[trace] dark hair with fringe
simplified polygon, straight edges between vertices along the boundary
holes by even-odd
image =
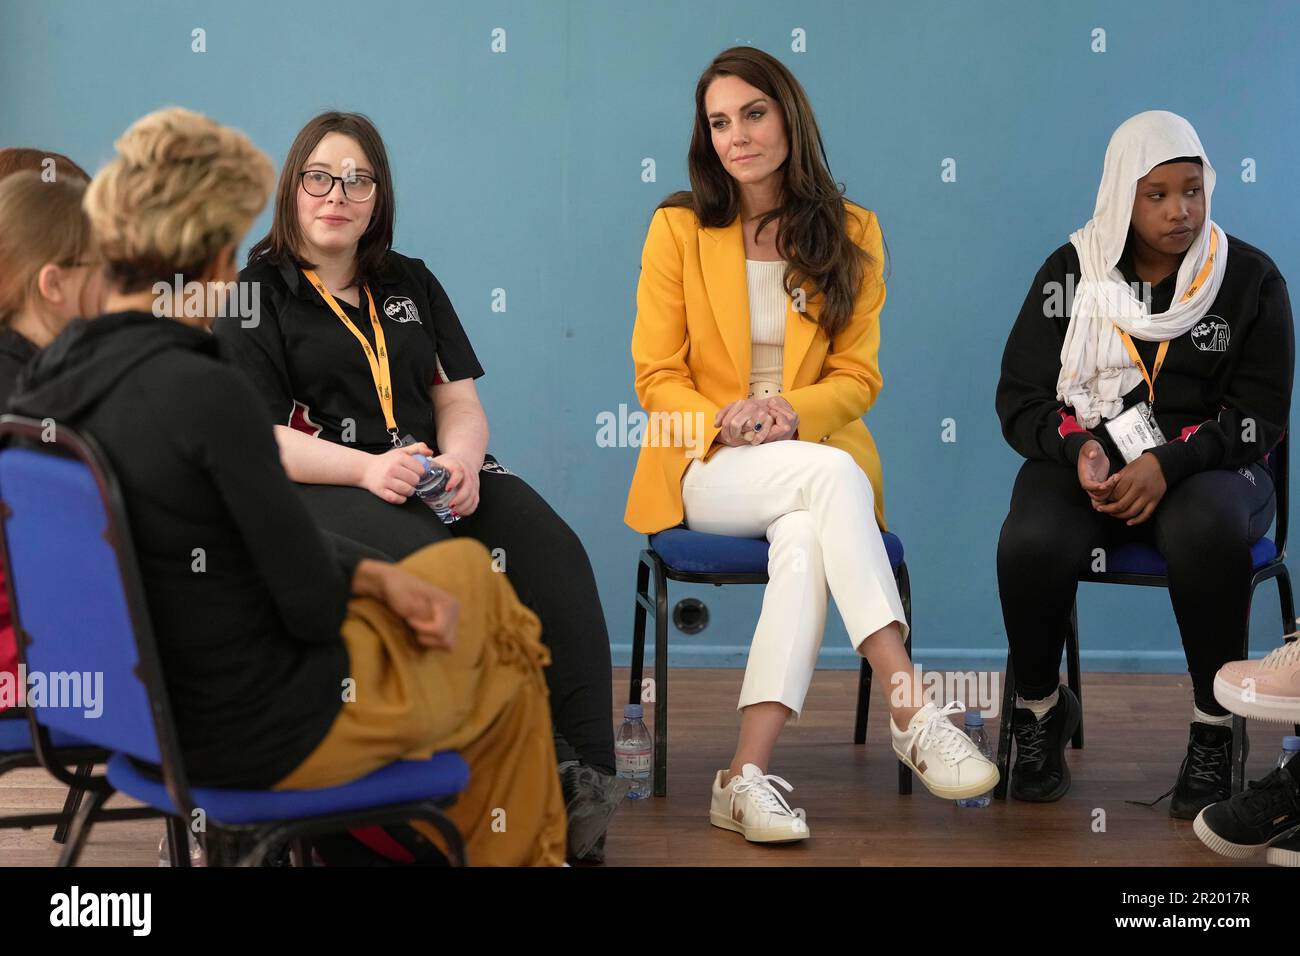
[[[275,195],[273,219],[270,231],[249,250],[248,262],[291,260],[302,269],[316,266],[302,256],[303,240],[297,213],[297,192],[300,187],[300,175],[319,142],[329,133],[336,132],[350,137],[356,141],[372,165],[376,181],[375,204],[369,225],[358,243],[355,272],[349,284],[359,284],[374,277],[391,249],[395,217],[395,196],[387,153],[377,128],[368,117],[359,113],[328,111],[315,117],[301,129],[291,145],[280,175]]]

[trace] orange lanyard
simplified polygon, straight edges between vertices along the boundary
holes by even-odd
[[[1154,382],[1162,367],[1170,344],[1169,340],[1162,341],[1157,351],[1157,356],[1152,371],[1149,373],[1129,333],[1116,327],[1132,359],[1148,385],[1148,401],[1154,403]],[[1217,233],[1211,229],[1210,250],[1205,263],[1182,297],[1179,303],[1189,301],[1205,282],[1211,272],[1217,251]]]
[[[372,295],[367,285],[363,287],[367,299],[376,345],[374,350],[359,329],[353,324],[313,270],[303,269],[303,274],[361,345],[368,362],[387,429],[394,445],[399,445],[400,439],[393,412],[393,402],[391,388],[391,377],[384,333],[378,318]]]
[[[1157,352],[1157,356],[1152,373],[1148,374],[1147,369],[1136,348],[1129,334],[1123,330],[1118,330],[1131,357],[1141,373],[1148,386],[1149,394],[1149,402],[1154,403],[1154,381],[1160,371],[1170,344],[1168,340],[1161,342]]]

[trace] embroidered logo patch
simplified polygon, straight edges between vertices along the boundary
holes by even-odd
[[[386,316],[393,321],[401,323],[412,322],[420,322],[418,311],[412,300],[408,297],[391,296],[384,301],[383,309]]]
[[[1190,331],[1193,344],[1201,351],[1220,352],[1226,352],[1230,339],[1230,329],[1226,321],[1218,316],[1208,315]]]
[[[494,459],[485,458],[480,470],[486,472],[507,475],[514,474]]]

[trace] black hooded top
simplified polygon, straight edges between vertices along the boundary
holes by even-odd
[[[96,439],[121,486],[187,772],[196,785],[268,788],[296,768],[325,736],[341,705],[350,660],[340,634],[355,565],[364,554],[341,539],[323,538],[283,470],[268,413],[239,370],[219,361],[218,340],[204,331],[137,311],[72,322],[21,374],[9,407],[14,413],[67,425]]]
[[[0,405],[6,403],[13,391],[18,376],[22,369],[39,351],[36,345],[8,325],[0,326]]]

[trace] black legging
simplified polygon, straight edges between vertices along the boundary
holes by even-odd
[[[309,509],[322,528],[374,547],[398,560],[432,543],[466,535],[481,542],[491,551],[502,549],[505,570],[521,601],[538,615],[553,661],[546,671],[559,760],[577,758],[608,773],[614,773],[611,656],[606,624],[589,558],[579,538],[534,489],[516,475],[480,470],[480,501],[475,513],[447,526],[415,495],[402,506],[390,505],[363,488],[328,485],[297,485]]]
[[[1170,597],[1181,635],[1197,708],[1212,715],[1226,714],[1213,697],[1213,677],[1223,663],[1240,658],[1248,623],[1250,546],[1267,532],[1275,512],[1272,476],[1262,464],[1251,465],[1246,471],[1216,470],[1197,473],[1168,491],[1148,521],[1131,527],[1122,520],[1094,510],[1073,469],[1051,461],[1030,460],[1020,469],[999,541],[997,560],[999,589],[1019,697],[1039,700],[1056,690],[1067,619],[1075,598],[1079,574],[1092,566],[1094,550],[1136,540],[1155,545],[1167,561]]]

